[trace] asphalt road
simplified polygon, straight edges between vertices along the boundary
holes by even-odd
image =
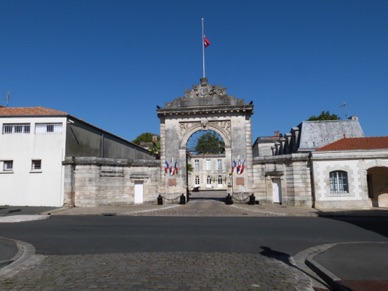
[[[38,254],[49,255],[96,254],[147,252],[217,252],[240,253],[258,253],[274,257],[279,256],[286,258],[312,246],[338,242],[371,241],[388,241],[388,229],[386,225],[386,218],[370,217],[327,218],[279,217],[270,218],[262,217],[147,217],[112,216],[55,216],[46,220],[13,224],[0,224],[0,236],[21,240],[34,245]]]

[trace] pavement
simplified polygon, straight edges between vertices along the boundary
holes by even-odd
[[[362,241],[350,243],[338,243],[316,246],[296,254],[293,258],[294,269],[285,271],[288,275],[296,270],[300,271],[305,275],[304,279],[295,275],[290,275],[299,279],[291,283],[298,290],[346,290],[365,291],[388,290],[388,259],[383,260],[380,258],[388,258],[388,242],[367,242]],[[239,204],[227,205],[222,203],[222,197],[213,197],[212,204],[217,203],[217,207],[193,207],[197,204],[205,205],[206,197],[196,196],[185,205],[171,204],[158,205],[154,204],[143,204],[127,206],[115,206],[59,208],[27,207],[0,207],[0,223],[13,223],[43,219],[47,219],[56,215],[99,215],[112,216],[116,215],[139,216],[244,216],[267,217],[303,216],[312,217],[377,217],[388,218],[388,209],[378,208],[367,210],[341,210],[329,209],[322,210],[310,208],[288,207],[277,205],[257,205]],[[0,237],[0,280],[7,280],[19,272],[42,262],[42,256],[35,254],[35,248],[28,243]],[[192,256],[193,266],[197,260],[202,263],[207,260],[223,262],[236,260],[236,266],[241,261],[234,258],[234,254],[229,254],[227,258],[220,254],[189,254],[188,257]],[[264,259],[252,257],[242,259],[247,266],[252,265],[269,270],[268,264],[274,264]],[[154,260],[161,262],[167,260],[164,254],[143,255],[141,261],[148,265]],[[72,265],[78,258],[72,258],[64,262],[64,256],[52,259],[61,260],[60,265]],[[129,262],[135,258],[126,257],[136,255],[122,254],[120,260]],[[118,258],[104,257],[106,258],[90,258],[90,260],[104,260],[103,266],[108,260],[118,260]],[[297,282],[304,282],[306,275],[311,282],[312,289],[307,287],[307,283],[303,284]],[[251,284],[249,289],[267,290],[262,286]],[[157,284],[149,290],[172,288]],[[245,290],[242,286],[246,280],[236,283],[237,289]],[[181,256],[178,254],[175,261],[179,261]],[[209,285],[197,289],[199,290],[206,289]],[[224,272],[235,272],[235,270],[224,270]],[[235,290],[230,284],[228,290]],[[139,287],[132,290],[143,290]],[[197,256],[205,256],[199,260]],[[65,285],[70,288],[77,286]],[[288,285],[283,285],[286,291]],[[33,278],[40,275],[34,274]],[[156,273],[161,271],[155,269]],[[137,279],[141,275],[137,274]]]

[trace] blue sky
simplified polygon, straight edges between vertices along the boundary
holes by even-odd
[[[327,0],[283,1],[223,0],[189,0],[183,1],[161,0],[116,1],[88,0],[0,0],[0,37],[0,104],[6,105],[6,92],[11,91],[10,107],[43,106],[63,111],[131,141],[143,132],[159,133],[159,120],[156,113],[156,107],[184,95],[185,90],[198,83],[202,75],[201,18],[205,18],[206,35],[212,43],[206,50],[206,76],[211,84],[225,86],[229,95],[255,102],[255,112],[252,118],[252,137],[272,135],[275,130],[285,133],[312,115],[318,115],[324,110],[339,115],[343,120],[347,116],[358,115],[366,136],[388,135],[387,121],[388,97],[388,1]]]

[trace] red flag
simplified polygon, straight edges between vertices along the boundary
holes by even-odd
[[[204,46],[205,48],[209,46],[210,45],[210,41],[208,40],[206,36],[204,38]]]

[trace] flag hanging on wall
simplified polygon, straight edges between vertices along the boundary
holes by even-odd
[[[240,174],[238,175],[242,174],[245,168],[245,160],[242,162],[239,160],[237,168],[237,174]]]

